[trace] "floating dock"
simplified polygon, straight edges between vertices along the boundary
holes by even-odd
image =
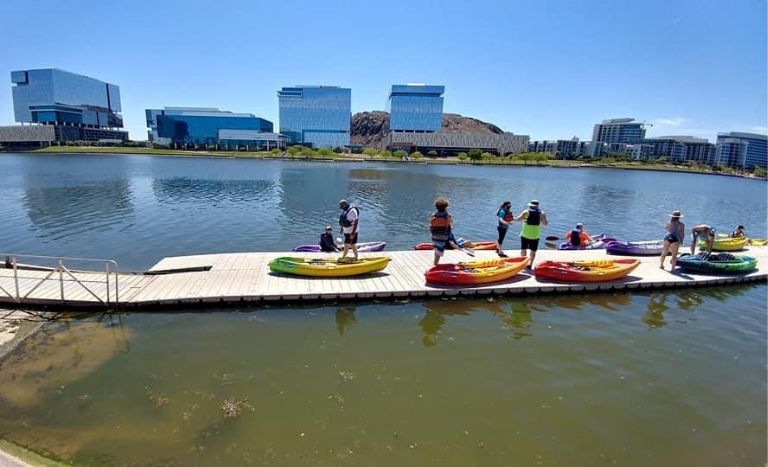
[[[530,272],[523,272],[506,282],[473,287],[438,287],[425,284],[424,273],[432,264],[432,251],[397,251],[361,254],[360,256],[388,256],[391,260],[387,268],[380,273],[348,278],[314,278],[274,274],[268,269],[268,262],[279,256],[328,257],[332,255],[316,253],[228,253],[164,258],[145,273],[113,273],[98,271],[55,270],[0,267],[0,306],[117,309],[150,311],[189,306],[262,304],[279,302],[308,303],[339,300],[401,299],[407,297],[421,297],[532,294],[675,288],[755,282],[765,282],[768,277],[768,247],[751,247],[739,253],[759,258],[758,269],[748,274],[732,275],[709,275],[684,273],[678,269],[673,273],[658,267],[658,257],[642,257],[640,266],[624,279],[614,281],[594,283],[567,283],[538,281]],[[550,260],[564,261],[599,258],[618,258],[607,255],[604,250],[580,251],[564,251],[542,250],[537,256],[537,261]],[[473,260],[462,251],[447,251],[442,262],[456,262]],[[496,258],[495,252],[477,251],[475,259]],[[506,250],[511,256],[519,253],[515,250]]]

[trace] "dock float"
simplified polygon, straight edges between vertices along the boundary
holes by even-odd
[[[158,311],[169,308],[180,308],[193,306],[261,304],[282,302],[307,303],[341,300],[395,300],[410,297],[579,293],[616,290],[641,290],[706,286],[755,282],[765,282],[768,278],[768,247],[751,247],[739,253],[758,258],[758,268],[748,274],[732,275],[687,274],[678,269],[673,273],[658,267],[658,257],[642,257],[640,266],[624,279],[594,283],[567,283],[539,281],[529,272],[523,272],[505,282],[473,287],[443,287],[426,285],[424,273],[432,264],[432,251],[398,251],[360,254],[360,256],[387,256],[392,260],[384,271],[370,275],[342,278],[315,278],[282,275],[270,272],[268,263],[278,256],[329,257],[338,256],[320,253],[228,253],[163,258],[145,273],[119,273],[99,271],[65,270],[34,268],[12,268],[0,265],[0,306],[11,307],[76,309],[81,308]],[[617,257],[607,255],[604,250],[578,251],[542,250],[535,261],[554,260],[563,261]],[[443,262],[469,261],[473,259],[461,251],[446,251]],[[496,258],[495,252],[477,250],[475,260]],[[508,249],[508,254],[515,255],[517,250]]]

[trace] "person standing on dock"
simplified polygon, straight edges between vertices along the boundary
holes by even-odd
[[[342,254],[340,261],[346,260],[349,250],[352,250],[354,257],[354,261],[358,261],[358,253],[357,246],[359,230],[359,208],[353,204],[348,203],[345,199],[339,200],[339,207],[342,212],[340,216],[339,221],[344,238],[344,244]]]
[[[691,255],[695,254],[697,243],[700,239],[704,239],[706,243],[706,248],[708,253],[711,253],[716,235],[716,229],[706,224],[701,224],[693,227],[692,230],[692,234]]]
[[[540,204],[538,200],[532,200],[529,204],[527,209],[521,212],[514,220],[522,221],[522,228],[520,236],[521,240],[521,256],[527,256],[527,250],[531,251],[530,261],[527,267],[529,269],[533,269],[533,265],[538,247],[542,225],[548,225],[548,221],[545,213],[540,210]]]
[[[679,220],[683,217],[680,210],[676,210],[669,216],[669,220],[666,225],[666,233],[663,244],[663,250],[660,259],[660,268],[664,270],[664,263],[667,255],[671,252],[672,257],[670,258],[671,270],[674,270],[676,266],[678,253],[680,246],[683,243],[685,231],[685,225]]]
[[[511,210],[511,201],[504,201],[499,208],[497,212],[497,217],[498,221],[497,226],[498,235],[497,244],[497,252],[498,256],[503,258],[508,256],[503,252],[502,245],[510,225],[514,220],[514,216]]]
[[[438,198],[434,203],[436,210],[428,219],[429,230],[431,235],[434,254],[434,259],[433,264],[438,265],[440,259],[443,255],[446,248],[447,244],[451,239],[452,235],[452,217],[447,211],[449,203],[446,199]]]

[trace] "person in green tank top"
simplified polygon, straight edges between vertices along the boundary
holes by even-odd
[[[521,239],[521,256],[526,257],[529,249],[531,253],[528,269],[533,269],[533,265],[538,247],[542,225],[548,225],[548,221],[544,212],[539,209],[539,201],[533,199],[529,204],[527,209],[521,212],[514,220],[522,221],[522,227],[520,235]]]

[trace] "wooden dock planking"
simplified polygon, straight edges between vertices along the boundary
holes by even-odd
[[[540,282],[524,271],[508,282],[466,288],[432,287],[425,284],[424,273],[432,264],[432,251],[402,251],[360,254],[361,257],[388,256],[391,260],[387,268],[380,274],[347,278],[315,278],[271,274],[267,264],[277,256],[334,257],[338,255],[303,253],[235,253],[163,258],[150,271],[195,267],[210,267],[209,271],[184,272],[160,275],[123,274],[119,276],[121,305],[127,308],[159,307],[184,303],[249,302],[284,300],[313,302],[318,300],[387,298],[452,295],[474,295],[530,293],[586,292],[617,289],[640,290],[651,288],[733,283],[764,280],[768,277],[768,247],[752,247],[743,253],[759,257],[758,270],[747,275],[721,276],[675,274],[658,269],[658,257],[641,257],[641,265],[626,279],[604,283],[580,284]],[[104,272],[73,272],[78,279],[86,284],[99,298],[95,297],[69,276],[64,273],[65,305],[100,305],[100,299],[106,302],[106,288]],[[25,305],[61,305],[59,275],[55,273],[34,290]],[[549,259],[568,260],[607,257],[604,250],[580,251],[547,251],[540,251],[537,262]],[[21,270],[19,284],[23,296],[47,275],[48,271]],[[496,258],[495,252],[477,250],[475,259],[460,251],[447,251],[442,262],[455,262]],[[0,269],[0,285],[12,294],[16,291],[11,269]],[[0,303],[14,304],[14,300],[0,292]]]

